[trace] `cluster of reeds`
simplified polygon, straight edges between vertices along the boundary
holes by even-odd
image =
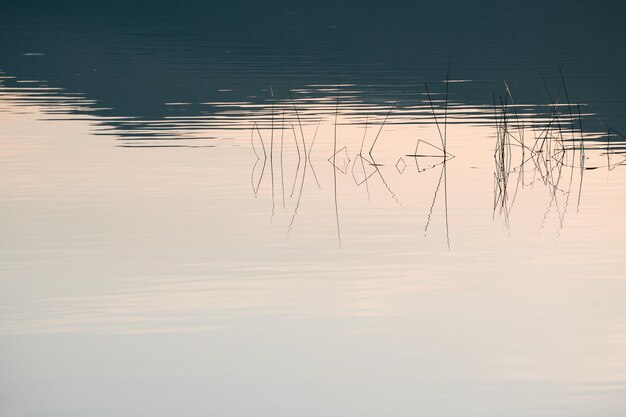
[[[504,93],[497,97],[493,94],[493,106],[495,126],[493,216],[500,215],[509,228],[509,217],[520,190],[541,183],[548,192],[550,201],[543,218],[543,223],[552,209],[556,207],[561,227],[572,195],[577,195],[577,209],[580,205],[585,170],[600,168],[588,165],[587,151],[601,149],[599,138],[589,141],[584,134],[580,103],[572,103],[563,74],[559,66],[560,82],[556,91],[551,91],[542,75],[541,77],[548,99],[544,112],[516,103],[508,83],[504,82]],[[294,224],[302,196],[306,177],[309,171],[320,189],[321,185],[311,161],[311,154],[322,118],[320,117],[311,140],[307,143],[300,112],[289,90],[289,102],[276,111],[273,91],[270,87],[272,96],[269,152],[258,124],[253,124],[251,137],[252,147],[257,159],[252,174],[252,189],[257,196],[269,157],[272,192],[272,217],[275,209],[274,177],[275,132],[280,132],[280,181],[282,192],[282,205],[285,209],[285,183],[283,163],[283,153],[286,132],[292,135],[297,155],[297,165],[289,197],[297,197],[289,228]],[[398,204],[399,200],[388,184],[374,156],[374,152],[389,118],[403,96],[403,91],[392,104],[377,128],[369,149],[365,151],[366,136],[372,123],[368,114],[364,119],[364,133],[357,155],[351,161],[347,145],[338,149],[338,122],[341,84],[338,84],[334,110],[333,153],[328,159],[333,169],[334,198],[338,237],[341,241],[336,173],[347,174],[351,162],[351,172],[357,186],[365,185],[369,196],[369,179],[378,177]],[[428,230],[432,213],[440,188],[443,189],[446,235],[449,236],[447,209],[448,205],[446,162],[455,156],[449,152],[447,143],[449,67],[445,82],[445,102],[436,109],[428,86],[425,82],[424,87],[440,143],[436,145],[422,139],[417,140],[414,153],[403,156],[415,159],[418,172],[441,165],[441,172],[424,232]],[[619,131],[608,127],[605,147],[601,150],[607,155],[606,165],[610,171],[618,165],[626,165],[626,157],[615,163],[610,156],[620,154],[623,158],[625,149],[612,146],[612,137],[626,139]],[[407,164],[401,156],[395,167],[402,174]],[[420,164],[429,161],[429,168],[421,168]],[[290,114],[289,120],[285,120],[286,113]]]
[[[307,171],[311,172],[317,184],[321,188],[310,157],[321,119],[319,120],[312,141],[307,144],[297,105],[290,92],[288,90],[290,108],[283,107],[280,111],[280,122],[275,123],[275,113],[273,91],[270,87],[272,97],[269,151],[265,149],[268,141],[264,139],[257,123],[252,126],[251,143],[256,158],[251,177],[254,194],[258,195],[260,185],[269,159],[272,193],[272,218],[274,213],[275,204],[274,187],[274,144],[275,130],[280,132],[280,171],[283,209],[285,205],[285,193],[283,159],[284,137],[286,131],[291,131],[294,141],[297,154],[297,166],[290,197],[294,196],[298,178],[300,186],[289,230],[293,226],[297,213],[304,186]],[[433,117],[439,134],[440,147],[422,139],[417,140],[414,153],[404,157],[414,158],[418,172],[441,165],[442,169],[425,229],[426,234],[440,187],[444,189],[444,204],[446,216],[446,236],[448,236],[447,205],[447,184],[446,161],[454,157],[447,150],[447,126],[449,75],[449,66],[445,87],[445,104],[442,110],[436,110],[427,84],[424,84]],[[369,196],[368,182],[377,174],[385,188],[396,202],[401,205],[397,197],[385,179],[380,169],[382,165],[376,162],[374,152],[389,118],[403,96],[403,91],[391,105],[377,128],[367,154],[364,151],[368,127],[373,124],[366,114],[363,139],[358,153],[352,162],[352,175],[357,186],[365,185]],[[335,209],[338,239],[341,243],[337,187],[337,173],[347,174],[350,160],[346,145],[338,150],[337,132],[341,85],[337,84],[337,96],[334,114],[333,153],[328,159],[333,168],[333,180]],[[401,156],[395,166],[401,175],[407,165]],[[297,122],[298,129],[290,122],[285,123],[285,114],[288,110],[292,114],[291,120]],[[431,163],[425,168],[417,162],[422,159],[427,160]],[[438,160],[433,165],[432,160]]]
[[[494,151],[494,213],[503,216],[505,224],[509,227],[509,216],[519,191],[525,187],[541,183],[549,193],[550,201],[542,225],[550,210],[555,206],[562,226],[572,192],[575,177],[578,176],[577,207],[579,207],[585,169],[597,169],[586,166],[586,151],[589,147],[585,140],[580,109],[580,104],[572,105],[562,71],[561,82],[556,95],[551,92],[542,76],[542,80],[549,100],[548,113],[544,116],[533,115],[530,119],[519,111],[524,107],[516,104],[508,84],[504,82],[504,94],[497,99],[493,98],[496,133],[496,141]],[[598,146],[596,142],[590,146]]]

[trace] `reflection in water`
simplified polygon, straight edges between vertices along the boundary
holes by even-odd
[[[280,200],[285,210],[287,198],[296,200],[287,229],[290,233],[296,221],[309,175],[319,190],[322,184],[314,164],[314,149],[322,123],[333,125],[333,146],[328,160],[332,169],[337,238],[341,241],[339,202],[342,193],[337,184],[337,174],[351,175],[356,186],[364,188],[371,203],[371,182],[376,180],[400,209],[404,205],[381,167],[392,164],[400,176],[406,173],[412,158],[417,174],[437,169],[438,179],[431,190],[432,200],[424,224],[424,234],[428,233],[432,215],[441,193],[447,241],[449,246],[447,163],[455,157],[447,148],[448,124],[495,126],[493,213],[502,216],[505,226],[510,228],[510,214],[520,192],[539,183],[548,191],[550,199],[540,222],[540,232],[551,211],[555,209],[562,229],[573,189],[578,212],[582,196],[584,172],[604,167],[611,171],[626,164],[624,134],[609,126],[606,132],[583,132],[583,119],[594,115],[580,111],[585,105],[571,102],[565,81],[559,67],[560,83],[555,92],[550,90],[542,73],[540,77],[549,101],[546,105],[516,104],[508,83],[504,82],[504,94],[488,105],[469,105],[448,99],[449,85],[462,85],[465,80],[443,80],[444,92],[432,92],[426,82],[422,91],[404,90],[384,106],[364,105],[361,95],[367,90],[354,84],[332,85],[316,85],[287,91],[288,100],[278,98],[272,85],[266,90],[270,97],[268,104],[214,102],[212,107],[225,110],[205,116],[188,114],[155,122],[176,135],[145,129],[145,120],[141,121],[140,136],[136,135],[130,118],[111,118],[98,116],[97,102],[35,80],[21,80],[3,73],[0,78],[0,93],[3,101],[17,108],[39,106],[51,120],[69,112],[76,118],[79,114],[90,122],[96,136],[113,126],[123,148],[179,148],[214,147],[218,144],[198,145],[198,140],[210,140],[216,143],[227,143],[213,131],[250,130],[250,147],[256,157],[250,177],[253,194],[258,197],[265,175],[269,169],[273,220],[276,209],[276,181],[280,178]],[[407,152],[396,148],[391,137],[379,142],[386,126],[430,126],[436,129],[436,137],[415,138],[413,151]],[[338,128],[343,126],[361,129],[360,143],[337,144]],[[376,146],[384,147],[385,164],[378,162],[374,156]],[[314,126],[308,145],[304,131]],[[168,103],[180,108],[184,103]],[[231,111],[236,106],[241,112]],[[279,151],[276,139],[280,137]]]
[[[144,136],[147,124],[130,132],[124,119],[99,116],[94,103],[60,90],[39,101],[44,82],[21,83],[7,78],[0,102],[2,152],[1,209],[6,222],[2,252],[2,388],[23,405],[49,394],[54,416],[72,415],[65,399],[88,381],[83,415],[129,415],[124,405],[113,411],[95,399],[104,393],[122,397],[140,386],[150,397],[138,400],[135,415],[166,415],[143,409],[157,397],[177,406],[189,402],[216,415],[251,415],[257,411],[233,405],[233,395],[280,416],[300,415],[304,403],[325,397],[313,416],[342,405],[345,415],[429,414],[460,415],[475,401],[485,402],[473,415],[526,415],[563,409],[568,417],[609,403],[623,411],[624,371],[623,237],[624,140],[615,129],[594,130],[589,106],[569,104],[553,92],[548,105],[519,104],[506,83],[503,96],[485,105],[460,102],[462,83],[429,83],[425,89],[390,89],[387,98],[370,102],[359,85],[314,85],[292,90],[268,88],[268,102],[240,112],[199,115],[181,105],[179,117],[167,121],[167,135]],[[179,390],[162,383],[175,380],[196,388]],[[426,408],[416,410],[415,391]],[[285,388],[305,394],[285,397]],[[117,140],[101,140],[104,129]],[[557,243],[547,231],[563,234]],[[123,384],[132,375],[132,390]]]
[[[1,3],[0,29],[0,417],[161,417],[203,415],[226,417],[369,417],[373,416],[494,417],[624,417],[626,408],[626,259],[624,114],[626,109],[624,2],[542,1],[519,2],[225,1],[130,0],[126,1],[21,0]]]
[[[609,127],[607,132],[606,145],[607,167],[611,170],[615,168],[620,165],[626,165],[626,136],[618,131],[614,129]],[[623,158],[618,158],[618,162],[612,162],[611,156],[614,155],[620,156]],[[617,141],[612,140],[614,134],[617,138]],[[612,143],[617,142],[617,147]]]
[[[358,152],[354,158],[350,158],[347,145],[337,150],[337,129],[341,86],[338,84],[333,129],[333,154],[327,159],[333,168],[333,189],[337,236],[338,243],[341,248],[341,230],[337,189],[337,172],[345,175],[350,171],[357,187],[364,185],[369,199],[369,181],[376,173],[386,189],[399,206],[403,206],[388,184],[380,169],[382,165],[375,161],[373,151],[389,117],[404,94],[404,92],[396,99],[380,124],[368,153],[370,160],[362,154],[367,134],[369,115],[365,118],[363,138]],[[439,189],[443,182],[446,228],[446,240],[450,250],[448,226],[446,164],[454,156],[446,151],[447,135],[447,106],[448,83],[446,83],[446,96],[444,104],[443,134],[439,125],[435,109],[429,92],[429,103],[440,138],[441,148],[422,140],[417,140],[414,153],[405,156],[414,159],[418,173],[439,166],[441,174],[433,196],[433,200],[424,231],[426,234]],[[300,170],[302,159],[295,129],[290,122],[291,129],[286,129],[283,123],[279,131],[282,139],[286,130],[292,133],[297,154],[297,161],[292,192],[289,198],[293,197],[297,178],[301,179],[300,186],[292,218],[288,228],[288,234],[292,230],[301,201],[307,172],[306,167],[310,167],[318,188],[321,188],[311,160],[311,154],[321,122],[321,117],[317,123],[311,144],[307,151],[302,125],[295,102],[288,91],[295,116],[300,130],[304,152],[304,162],[301,176]],[[256,157],[252,172],[252,187],[256,197],[259,192],[259,188],[264,176],[268,153],[265,149],[265,144],[257,122],[254,122],[251,134],[252,148]],[[399,173],[403,174],[406,168],[406,164],[400,155],[395,166]],[[272,169],[271,180],[272,209],[270,218],[274,218],[274,177]],[[281,178],[284,178],[284,166],[281,146]],[[419,160],[431,160],[425,167],[420,169]],[[275,137],[273,121],[270,125],[270,136]],[[273,166],[273,152],[270,147],[270,166]],[[419,153],[428,146],[429,151]],[[262,149],[262,153],[256,150],[258,146]],[[258,144],[255,143],[254,137],[258,137]],[[285,109],[281,113],[284,119]]]
[[[337,120],[339,109],[339,104],[341,84],[337,85],[337,93],[335,113],[333,135],[333,152],[332,159],[331,163],[333,167],[333,184],[334,198],[335,214],[337,230],[337,237],[340,248],[341,246],[341,230],[340,225],[338,204],[337,191]],[[346,169],[341,173],[346,174],[347,172],[347,166],[350,162],[348,158],[345,162]],[[347,156],[347,150],[346,152],[346,158]],[[343,149],[345,150],[345,146]]]
[[[626,156],[616,137],[623,135],[610,127],[605,138],[598,132],[583,132],[583,115],[580,103],[571,104],[563,76],[557,95],[553,96],[542,77],[550,104],[533,106],[516,104],[508,83],[504,81],[504,94],[497,99],[493,96],[492,119],[481,119],[480,123],[495,127],[493,213],[502,217],[506,228],[510,228],[510,215],[519,193],[540,183],[546,189],[550,198],[539,223],[539,233],[544,227],[551,210],[555,210],[558,217],[558,233],[562,229],[573,191],[578,212],[580,206],[585,171],[606,167],[610,171],[621,165],[626,165]],[[398,119],[390,123],[403,126],[409,104],[398,110],[397,106],[405,91],[399,96],[376,123],[368,112],[360,122],[359,115],[351,115],[347,125],[363,129],[363,134],[357,151],[349,144],[337,148],[337,123],[340,107],[340,87],[337,85],[337,98],[334,115],[314,113],[320,108],[304,106],[308,109],[303,118],[316,126],[312,142],[307,151],[301,117],[294,99],[290,94],[291,113],[287,104],[283,102],[282,118],[294,116],[299,128],[304,154],[303,159],[293,123],[289,123],[290,128],[280,127],[281,139],[285,133],[293,137],[297,154],[291,199],[296,188],[296,180],[300,180],[295,207],[288,230],[292,230],[301,202],[306,181],[306,166],[310,167],[318,189],[322,188],[311,159],[313,146],[323,119],[333,124],[332,154],[328,159],[333,172],[333,189],[338,242],[341,246],[341,231],[338,201],[337,176],[351,174],[356,187],[364,186],[368,200],[371,204],[370,186],[372,181],[378,180],[401,209],[402,204],[380,168],[386,165],[376,161],[372,152],[392,113],[398,113]],[[439,140],[439,145],[432,144],[433,140],[417,139],[412,153],[405,154],[391,146],[387,146],[386,159],[395,160],[395,169],[401,177],[409,167],[404,158],[413,159],[417,174],[437,169],[438,179],[430,192],[419,191],[421,195],[432,195],[432,201],[425,220],[424,235],[427,235],[438,196],[442,194],[446,242],[450,251],[450,238],[448,209],[447,163],[456,157],[447,149],[448,110],[451,106],[455,124],[463,124],[466,117],[472,120],[475,113],[483,114],[485,110],[481,107],[471,109],[459,103],[450,106],[448,99],[449,80],[445,85],[444,100],[434,101],[427,84],[423,85],[428,102],[420,110],[427,108]],[[252,148],[257,158],[252,169],[253,190],[256,197],[264,175],[267,155],[259,126],[263,121],[252,123]],[[368,132],[377,122],[378,126],[367,155],[363,154]],[[412,124],[428,124],[426,117],[421,113]],[[282,146],[281,148],[281,178],[285,176]],[[271,123],[269,133],[273,138],[275,126]],[[559,103],[561,91],[567,97]],[[299,98],[300,103],[307,103],[307,98]],[[619,161],[611,161],[611,157],[618,157]],[[274,189],[273,174],[270,187]],[[270,165],[274,161],[270,153]],[[262,154],[255,149],[263,148]],[[272,219],[275,210],[272,204]]]
[[[584,174],[586,170],[593,170],[603,166],[599,157],[605,154],[607,158],[605,166],[609,171],[624,163],[626,159],[620,151],[610,151],[610,128],[607,136],[605,151],[600,141],[589,142],[585,140],[580,104],[571,104],[565,81],[561,72],[561,84],[555,99],[541,76],[550,101],[549,112],[546,116],[535,116],[529,121],[519,116],[509,85],[505,81],[505,94],[497,103],[494,95],[494,104],[496,127],[496,143],[494,153],[495,166],[494,175],[494,216],[497,210],[504,218],[505,225],[509,227],[509,216],[519,192],[528,186],[533,187],[537,181],[543,184],[551,197],[541,223],[540,230],[544,227],[545,221],[554,205],[559,218],[558,229],[562,229],[574,183],[574,177],[578,178],[578,186],[573,189],[577,192],[576,206],[579,211],[582,194]],[[622,157],[619,163],[611,163],[611,154]],[[565,103],[559,104],[559,95],[562,90],[565,96]],[[525,177],[531,174],[532,178],[527,183]],[[510,196],[510,184],[515,184]],[[536,122],[536,118],[543,119],[541,123]],[[593,161],[595,165],[589,166],[589,161]]]
[[[110,136],[119,141],[121,147],[165,146],[188,147],[214,146],[202,142],[218,142],[223,139],[215,133],[248,130],[256,123],[260,129],[265,130],[274,122],[274,112],[283,107],[287,112],[285,123],[298,129],[296,115],[289,100],[282,100],[274,96],[275,87],[263,89],[269,98],[262,102],[227,100],[203,102],[191,107],[181,103],[166,103],[172,114],[166,114],[161,118],[151,120],[134,116],[116,116],[106,114],[109,108],[101,106],[97,100],[86,98],[84,93],[71,92],[61,87],[52,87],[47,82],[34,80],[22,80],[0,71],[0,85],[2,97],[21,107],[39,106],[46,115],[48,120],[59,118],[91,121],[94,135]],[[344,118],[341,124],[362,126],[364,120],[369,118],[370,125],[378,125],[377,132],[367,150],[372,152],[386,123],[401,124],[429,124],[433,122],[433,109],[439,113],[439,118],[449,115],[455,119],[453,123],[475,124],[492,124],[493,103],[475,104],[446,101],[444,92],[438,94],[428,91],[428,84],[422,92],[413,85],[407,87],[391,101],[386,98],[392,93],[387,86],[364,87],[354,84],[344,83],[342,87],[339,111]],[[292,103],[304,110],[300,116],[303,125],[317,122],[320,118],[332,116],[335,112],[335,85],[310,84],[304,87],[291,89],[292,94],[299,94]],[[587,132],[586,139],[604,141],[609,149],[617,150],[610,142],[624,140],[619,130],[610,126],[602,131],[598,129]],[[561,106],[557,101],[546,105],[518,105],[519,117],[530,118],[544,113],[554,105]],[[447,80],[446,85],[463,86],[473,84],[470,80]],[[600,124],[587,112],[583,117],[590,117],[589,123],[596,127]],[[207,106],[210,110],[203,110],[200,106]],[[386,120],[393,112],[393,120]]]

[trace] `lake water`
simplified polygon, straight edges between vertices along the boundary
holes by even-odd
[[[241,2],[236,4],[147,2],[92,4],[62,0],[5,3],[0,24],[0,416],[29,416],[623,416],[626,412],[626,146],[626,96],[623,6],[597,3],[460,4]]]

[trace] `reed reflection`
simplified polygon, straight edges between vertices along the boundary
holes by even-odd
[[[626,162],[621,146],[611,150],[611,132],[618,134],[613,128],[608,128],[605,149],[596,134],[593,141],[586,140],[583,128],[583,119],[580,103],[572,104],[562,72],[559,67],[561,82],[555,95],[548,86],[543,75],[541,77],[549,102],[547,114],[537,114],[529,119],[520,116],[508,83],[504,81],[505,93],[497,99],[493,96],[496,139],[494,154],[494,219],[497,214],[503,218],[506,228],[511,227],[509,218],[518,194],[527,187],[533,187],[537,184],[543,185],[550,198],[539,227],[540,232],[544,227],[548,216],[554,208],[558,217],[558,234],[562,230],[572,193],[576,199],[576,210],[580,209],[585,171],[605,167],[610,171]],[[611,156],[620,158],[618,162],[612,161]],[[606,162],[603,161],[602,156],[606,156]]]
[[[340,83],[337,87],[337,94],[333,125],[332,153],[328,159],[332,175],[337,241],[341,248],[341,226],[339,210],[339,195],[337,183],[337,175],[351,175],[357,188],[363,185],[371,202],[370,183],[378,179],[391,198],[401,208],[402,204],[380,168],[388,164],[377,162],[373,152],[389,118],[405,92],[401,93],[389,108],[379,125],[373,138],[368,153],[364,155],[365,144],[368,137],[368,129],[372,124],[368,113],[363,124],[363,136],[357,153],[350,158],[352,150],[348,144],[338,149],[337,134],[341,92]],[[394,167],[400,175],[405,173],[407,166],[404,157],[414,159],[418,174],[437,168],[440,172],[439,180],[434,190],[430,211],[423,231],[426,235],[440,189],[443,188],[443,204],[445,209],[446,243],[450,250],[447,202],[447,185],[446,166],[448,160],[455,157],[446,150],[447,143],[448,79],[445,84],[445,100],[443,106],[443,120],[440,125],[432,98],[426,85],[432,117],[437,127],[441,146],[436,146],[425,140],[417,139],[413,153],[399,155]],[[304,190],[307,168],[309,166],[317,187],[322,188],[311,159],[312,151],[323,116],[318,117],[311,143],[307,148],[302,120],[290,91],[288,92],[291,109],[286,105],[281,111],[283,122],[280,127],[280,136],[284,139],[285,132],[293,137],[296,163],[292,191],[289,198],[293,198],[298,178],[299,188],[287,234],[291,232],[297,216]],[[274,167],[272,144],[269,152],[265,150],[266,145],[258,123],[254,122],[251,134],[252,148],[256,157],[251,176],[254,196],[258,196],[259,188],[264,176],[268,155],[270,159],[269,166]],[[275,218],[274,192],[275,188],[273,170],[270,182],[272,204],[271,219]],[[283,140],[281,138],[280,168],[281,183],[285,175],[284,166]],[[288,129],[284,123],[284,115],[291,112],[297,122],[298,130],[290,121]],[[273,122],[274,105],[272,103],[272,115],[269,134],[272,139],[275,135],[275,126]],[[299,144],[297,131],[299,131],[302,144]],[[285,201],[283,188],[283,202]]]
[[[404,182],[415,181],[416,176],[406,175],[410,171],[419,176],[433,171],[437,179],[431,190],[414,189],[421,199],[430,194],[429,209],[424,220],[424,235],[428,235],[436,205],[442,205],[447,249],[451,250],[448,211],[448,163],[458,156],[450,152],[448,141],[449,111],[452,107],[453,124],[464,125],[463,114],[483,112],[482,108],[466,109],[460,114],[449,102],[449,75],[444,82],[442,99],[436,100],[427,83],[423,85],[430,114],[430,126],[437,136],[415,139],[413,151],[407,153],[396,147],[392,137],[383,138],[386,126],[403,124],[406,129],[429,123],[422,117],[406,122],[404,111],[411,103],[399,103],[405,92],[400,94],[378,120],[367,112],[358,123],[352,117],[348,123],[340,123],[341,101],[340,86],[335,86],[337,93],[334,114],[316,114],[309,109],[302,115],[291,92],[288,103],[282,103],[281,117],[292,120],[277,127],[271,124],[268,135],[274,137],[277,128],[282,139],[286,134],[293,142],[291,156],[294,167],[291,198],[296,198],[287,233],[292,231],[307,185],[314,185],[319,189],[332,186],[338,243],[341,247],[341,201],[352,196],[352,191],[338,187],[337,177],[351,175],[354,188],[364,187],[368,202],[372,203],[372,184],[376,181],[400,209],[403,205],[383,167],[393,167]],[[505,81],[503,94],[497,97],[493,94],[492,116],[488,124],[495,139],[493,149],[493,219],[501,218],[506,229],[510,229],[510,216],[518,196],[523,192],[540,186],[546,190],[549,199],[544,211],[538,218],[539,233],[545,228],[548,216],[554,211],[558,218],[557,235],[562,230],[568,209],[573,202],[580,210],[585,172],[605,167],[610,171],[626,163],[624,135],[610,127],[606,136],[596,132],[584,132],[582,120],[590,115],[582,112],[583,105],[571,102],[563,75],[556,94],[544,83],[548,103],[544,105],[519,105],[515,100],[509,84]],[[268,152],[257,150],[265,146],[258,124],[254,122],[252,132],[253,148],[257,158],[253,168],[253,191],[256,196],[263,178]],[[332,148],[324,148],[331,156],[314,154],[313,149],[320,127],[332,129]],[[332,174],[332,185],[326,184],[314,168],[314,161],[325,156]],[[281,146],[280,161],[280,179],[285,177],[285,155]],[[346,141],[338,140],[342,129],[352,128]],[[312,131],[311,143],[307,146],[304,131]],[[376,149],[382,150],[383,162],[376,159]],[[307,172],[311,172],[314,181],[306,182]],[[390,116],[397,114],[398,118],[390,122]],[[269,186],[274,190],[274,175]],[[270,149],[270,167],[274,163]]]

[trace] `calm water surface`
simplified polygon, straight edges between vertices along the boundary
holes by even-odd
[[[0,23],[0,416],[8,416],[623,416],[626,412],[626,137],[622,6],[572,3],[523,7],[508,4],[426,5],[247,3],[228,5],[196,2],[175,6],[164,2],[103,5],[30,1],[8,5]]]

